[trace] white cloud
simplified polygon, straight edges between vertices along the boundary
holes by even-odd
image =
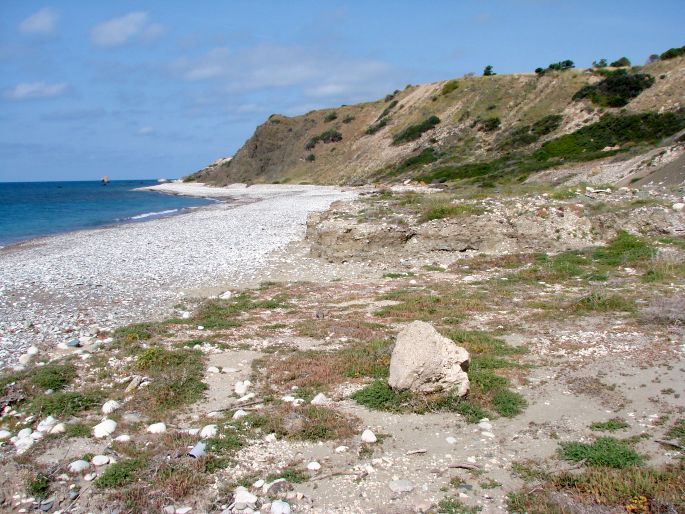
[[[162,35],[164,31],[164,27],[159,24],[149,22],[147,12],[137,11],[125,15],[120,17],[111,19],[97,25],[91,29],[91,39],[94,44],[104,47],[114,47],[122,45],[132,40],[137,39],[143,41],[150,41],[156,39]]]
[[[48,35],[53,34],[56,30],[59,17],[56,11],[50,8],[43,8],[22,21],[18,28],[20,32],[28,34]]]
[[[52,98],[64,95],[68,92],[68,84],[63,82],[59,83],[48,83],[41,81],[42,82],[24,83],[17,84],[14,88],[6,90],[4,95],[8,100],[17,101]]]
[[[352,101],[357,98],[377,94],[392,81],[389,66],[382,62],[363,59],[350,59],[293,46],[285,47],[270,45],[263,45],[235,52],[225,47],[216,48],[199,57],[179,59],[175,64],[175,72],[188,81],[212,81],[218,83],[228,92],[247,92],[262,89],[275,88],[302,87],[305,95],[314,98],[344,98]]]

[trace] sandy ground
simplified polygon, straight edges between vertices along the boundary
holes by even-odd
[[[150,188],[169,193],[239,200],[204,207],[185,214],[148,222],[75,232],[36,240],[0,249],[0,367],[10,364],[30,345],[53,345],[84,334],[90,324],[112,327],[143,319],[151,319],[170,314],[171,307],[181,299],[200,290],[230,288],[253,279],[265,263],[268,255],[303,236],[307,217],[312,212],[325,210],[333,201],[352,198],[355,194],[328,187],[306,186],[267,186],[214,188],[198,184],[169,183]]]

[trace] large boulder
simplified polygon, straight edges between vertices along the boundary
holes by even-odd
[[[396,390],[408,390],[419,393],[451,392],[461,397],[469,392],[469,382],[467,372],[470,354],[463,348],[458,346],[451,340],[441,335],[428,322],[414,321],[405,327],[398,335],[390,363],[389,386]]]

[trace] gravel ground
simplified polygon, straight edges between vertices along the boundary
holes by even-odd
[[[270,253],[303,236],[308,213],[325,210],[333,201],[353,198],[354,194],[326,187],[300,186],[267,186],[211,188],[198,184],[165,184],[154,188],[170,193],[249,200],[249,204],[222,203],[198,209],[186,214],[140,223],[70,233],[31,241],[0,250],[0,368],[13,364],[29,345],[52,345],[85,334],[89,325],[111,327],[167,315],[175,303],[191,292],[219,287],[230,288],[253,278],[265,264]]]

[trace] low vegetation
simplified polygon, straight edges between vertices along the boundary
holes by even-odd
[[[429,117],[419,124],[412,125],[406,128],[394,136],[392,144],[397,145],[409,142],[420,138],[424,133],[433,129],[440,123],[440,119],[435,115]]]
[[[605,107],[623,107],[631,100],[639,96],[641,92],[650,87],[654,84],[655,79],[652,75],[638,73],[636,74],[631,74],[622,69],[610,73],[601,81],[595,84],[585,86],[573,95],[573,99],[578,100],[587,98],[595,104]]]
[[[570,442],[561,444],[559,452],[561,459],[577,463],[582,461],[589,466],[599,466],[620,469],[626,468],[642,464],[643,458],[629,444],[610,437],[602,437],[591,443]]]
[[[308,141],[305,145],[305,150],[310,150],[314,149],[319,142],[326,143],[333,143],[337,142],[342,141],[343,137],[341,133],[334,129],[329,129],[316,136],[312,137]]]

